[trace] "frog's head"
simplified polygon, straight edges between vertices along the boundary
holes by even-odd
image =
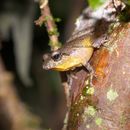
[[[79,60],[70,54],[70,55],[62,53],[60,50],[59,50],[52,52],[53,53],[43,55],[43,69],[50,70],[50,69],[60,71],[65,71],[69,70],[69,69],[74,67],[78,65],[77,64]]]

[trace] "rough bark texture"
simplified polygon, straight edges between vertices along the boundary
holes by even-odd
[[[89,82],[90,77],[86,70],[82,69],[77,72],[76,75],[78,78],[73,80],[72,85],[71,98],[72,104],[70,110],[67,130],[130,130],[130,100],[129,102],[130,96],[130,77],[129,79],[130,72],[130,68],[129,70],[130,64],[130,23],[123,23],[114,28],[111,34],[107,43],[102,47],[94,52],[94,54],[91,60],[91,63],[95,71],[92,80],[93,86]]]

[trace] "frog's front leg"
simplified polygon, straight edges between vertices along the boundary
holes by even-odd
[[[74,74],[76,74],[75,70],[71,71],[72,70],[66,72],[67,79],[67,83],[64,87],[66,97],[67,105],[68,109],[69,108],[71,104],[71,97],[70,93],[72,84],[73,83],[73,79],[77,79],[76,75]]]
[[[72,86],[72,83],[73,79],[77,79],[79,77],[76,76],[76,72],[78,71],[75,70],[71,70],[67,72],[67,81],[70,86]]]

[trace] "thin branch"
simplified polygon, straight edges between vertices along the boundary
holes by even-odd
[[[56,50],[61,46],[59,41],[58,38],[59,34],[57,30],[57,26],[56,25],[53,17],[50,11],[49,5],[48,4],[48,0],[42,0],[38,3],[40,3],[41,15],[37,21],[35,21],[36,25],[37,25],[41,26],[44,22],[47,29],[47,31],[49,35],[50,41],[49,45],[51,46],[51,50],[53,51]]]
[[[40,2],[41,15],[38,20],[35,21],[36,25],[42,26],[41,25],[44,23],[46,27],[47,31],[49,35],[50,41],[49,45],[50,45],[52,51],[54,51],[61,47],[61,44],[58,39],[59,34],[58,31],[57,27],[55,23],[55,21],[52,15],[48,4],[48,0],[40,0],[39,4]],[[62,81],[62,85],[64,89],[64,92],[66,97],[66,101],[67,107],[68,107],[70,103],[69,96],[70,96],[69,94],[68,85],[66,77],[66,73],[62,73],[64,72],[60,73],[60,76]]]

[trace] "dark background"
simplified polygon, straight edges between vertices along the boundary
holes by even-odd
[[[15,78],[14,83],[17,90],[19,96],[22,101],[23,102],[27,105],[29,110],[37,115],[42,118],[42,127],[45,128],[51,128],[56,130],[61,128],[66,108],[64,91],[61,85],[60,77],[57,71],[46,71],[42,69],[42,55],[50,50],[48,43],[49,41],[48,35],[44,26],[40,27],[37,26],[32,22],[32,31],[33,35],[32,42],[32,48],[30,68],[30,76],[33,81],[33,85],[25,85],[21,80],[16,68],[16,61],[15,59],[16,55],[14,52],[14,40],[12,36],[12,27],[13,29],[12,25],[9,30],[9,35],[8,39],[1,37],[2,43],[2,48],[1,53],[4,64],[6,68],[6,70],[10,71],[14,74]],[[74,27],[74,23],[77,17],[78,17],[84,6],[86,6],[86,1],[82,0],[50,0],[49,3],[52,12],[55,18],[60,18],[62,22],[57,23],[57,26],[59,30],[60,34],[59,38],[62,43],[64,43],[66,39],[70,36]],[[32,21],[38,20],[39,15],[40,17],[40,12],[38,3],[34,3],[34,1],[28,0],[4,0],[0,2],[0,19],[4,20],[1,16],[5,15],[5,16],[11,13],[11,17],[16,15],[20,17],[21,21],[27,13],[29,9],[33,7],[33,9],[32,14],[28,14],[33,16],[32,17]],[[1,36],[3,32],[0,30]],[[4,26],[1,23],[0,26]]]

